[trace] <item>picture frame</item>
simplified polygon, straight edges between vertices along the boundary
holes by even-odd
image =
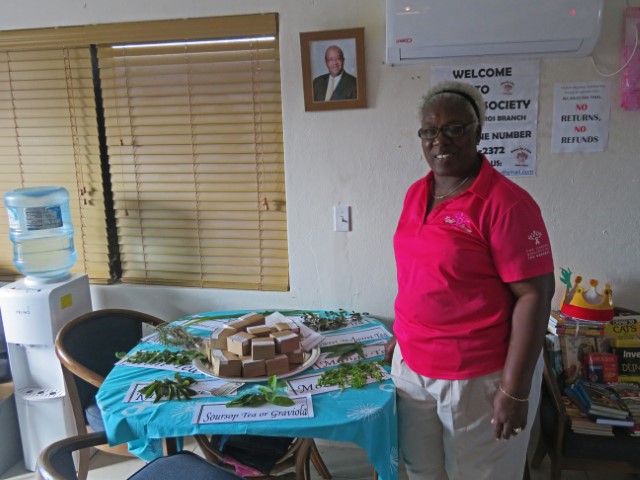
[[[367,108],[364,34],[364,27],[357,28],[300,33],[301,57],[305,111],[319,111],[358,108]],[[340,79],[334,84],[331,77]]]

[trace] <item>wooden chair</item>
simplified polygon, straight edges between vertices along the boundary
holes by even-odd
[[[537,468],[548,453],[551,461],[551,480],[560,480],[562,470],[571,470],[628,473],[640,474],[640,438],[632,437],[621,431],[616,431],[614,437],[610,437],[580,434],[571,430],[570,423],[556,378],[552,370],[550,361],[545,351],[543,384],[540,408],[540,416],[541,432],[539,441],[532,458],[531,464],[533,468]]]
[[[264,476],[251,478],[262,479],[273,479],[310,480],[310,461],[313,465],[323,479],[330,480],[331,476],[321,456],[313,439],[307,438],[296,438],[279,458],[274,459],[274,465]],[[231,468],[233,467],[225,463],[225,454],[217,448],[218,436],[194,435],[195,439],[204,455],[211,462]],[[265,442],[269,442],[269,437],[260,437],[250,436],[259,442],[263,438]],[[286,472],[293,468],[293,472]]]
[[[144,466],[130,477],[129,480],[181,480],[185,478],[192,480],[241,480],[241,478],[232,473],[227,471],[192,453],[187,451],[159,458]],[[107,443],[105,432],[94,432],[68,438],[55,442],[44,449],[39,456],[36,467],[36,479],[43,480],[77,480],[72,454],[76,451],[82,451],[92,447],[100,447]]]
[[[82,437],[91,431],[104,431],[101,415],[95,401],[95,395],[116,361],[116,352],[128,352],[138,343],[143,334],[143,325],[158,326],[166,324],[163,320],[141,312],[122,309],[104,309],[87,313],[65,324],[58,333],[55,344],[55,350],[61,364],[66,387],[71,404],[78,435]],[[83,480],[87,477],[90,451],[87,447],[79,450],[78,479]],[[121,455],[130,455],[126,444],[110,447],[104,442],[95,446],[100,450]],[[170,443],[171,454],[175,452],[174,445]]]

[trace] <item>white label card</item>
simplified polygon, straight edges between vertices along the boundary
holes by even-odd
[[[289,397],[294,401],[294,405],[290,407],[284,407],[268,404],[258,407],[232,407],[228,408],[225,403],[217,403],[199,404],[194,414],[192,420],[192,424],[209,424],[235,422],[240,421],[244,422],[257,421],[290,420],[290,419],[313,418],[314,414],[312,400],[310,395],[302,395]]]
[[[323,347],[346,343],[361,342],[361,343],[374,340],[387,340],[391,337],[387,330],[381,326],[377,326],[375,327],[369,328],[348,333],[336,334],[325,334],[321,347]]]
[[[296,395],[307,394],[314,395],[338,390],[341,388],[337,386],[318,386],[318,379],[321,377],[322,373],[318,373],[286,380],[285,380],[290,390]],[[379,367],[384,381],[390,378],[387,372],[381,367]],[[367,384],[374,383],[378,381],[370,377],[367,380]]]
[[[362,359],[357,353],[352,354],[340,360],[338,357],[330,357],[331,353],[327,352],[328,353],[322,353],[312,368],[316,369],[324,369],[324,368],[336,366],[342,363],[354,363]],[[384,355],[384,345],[365,345],[363,348],[364,358],[372,358]]]

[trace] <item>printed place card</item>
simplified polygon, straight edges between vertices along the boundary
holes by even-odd
[[[383,326],[377,326],[348,333],[336,334],[325,334],[321,347],[330,346],[340,344],[358,342],[362,343],[375,340],[387,340],[391,338],[391,336]]]
[[[337,386],[318,386],[318,380],[322,374],[321,373],[317,373],[285,380],[291,392],[297,395],[307,394],[314,395],[338,390],[341,388]],[[379,367],[384,381],[390,378],[387,372],[381,367]],[[378,381],[370,377],[367,380],[367,384],[374,383]]]
[[[213,403],[199,404],[196,409],[192,418],[192,424],[208,424],[238,422],[286,420],[306,418],[313,418],[314,414],[312,400],[310,395],[291,396],[290,398],[294,401],[294,405],[289,407],[282,407],[270,404],[259,407],[232,407],[228,408],[225,403]]]
[[[312,368],[315,369],[324,369],[324,368],[337,366],[342,363],[354,363],[362,359],[359,354],[355,353],[340,360],[338,357],[329,357],[330,353],[322,353]],[[367,345],[363,346],[364,359],[372,358],[384,355],[384,344],[376,344],[374,345]]]

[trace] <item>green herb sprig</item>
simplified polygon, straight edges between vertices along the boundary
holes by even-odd
[[[361,360],[356,363],[350,363],[340,364],[337,368],[330,370],[324,372],[318,380],[318,386],[337,386],[343,390],[350,386],[354,388],[361,388],[366,385],[368,378],[373,378],[379,382],[383,380],[383,375],[378,366],[384,365],[385,361],[366,362]]]
[[[184,399],[187,400],[198,393],[189,386],[197,381],[192,377],[182,377],[179,373],[175,373],[173,380],[168,378],[161,380],[156,380],[137,391],[142,394],[148,399],[155,394],[154,404],[159,402],[163,398],[180,400]]]
[[[344,359],[354,354],[358,354],[363,360],[365,357],[363,349],[364,344],[356,341],[352,343],[339,344],[325,347],[321,347],[321,352],[328,353],[327,358],[331,358],[338,357],[339,361]]]
[[[367,311],[361,314],[353,311],[349,313],[342,309],[339,309],[338,312],[330,311],[325,311],[323,315],[311,312],[306,312],[302,314],[302,318],[303,324],[315,331],[322,331],[335,330],[344,327],[348,321],[362,320],[362,315],[368,315]]]
[[[268,403],[278,406],[290,407],[294,405],[294,401],[285,394],[281,394],[281,389],[287,385],[283,382],[278,380],[276,376],[273,375],[268,378],[268,386],[261,385],[257,386],[259,393],[247,393],[225,404],[227,408],[236,407],[258,407]]]
[[[146,351],[140,350],[128,357],[127,356],[126,352],[117,352],[116,356],[119,360],[126,357],[127,363],[128,362],[136,364],[150,364],[163,363],[181,366],[189,364],[195,359],[207,359],[206,355],[197,350],[172,351],[167,349],[164,350],[156,350]]]

